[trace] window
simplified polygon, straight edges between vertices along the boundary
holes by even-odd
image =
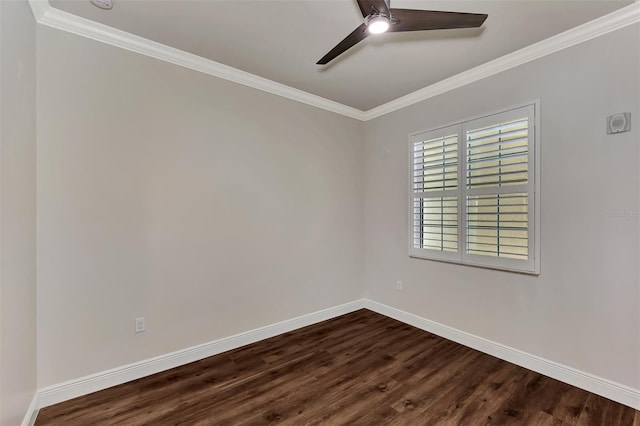
[[[539,195],[537,169],[536,117],[537,103],[488,116],[410,136],[410,194],[409,201],[410,223],[410,256],[535,274],[539,273],[539,234],[536,222]]]

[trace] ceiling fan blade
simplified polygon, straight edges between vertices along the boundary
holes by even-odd
[[[363,23],[358,27],[316,63],[322,65],[326,64],[349,49],[355,45],[359,42],[363,40],[369,35],[366,24]]]
[[[471,28],[480,27],[489,15],[485,14],[465,13],[406,9],[391,9],[391,17],[400,21],[391,25],[388,31],[395,32],[429,30],[463,28]]]
[[[368,17],[373,11],[372,7],[378,12],[387,16],[389,16],[389,10],[387,4],[384,0],[357,0],[360,9],[363,17]]]

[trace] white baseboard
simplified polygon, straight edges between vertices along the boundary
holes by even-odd
[[[44,388],[40,389],[38,393],[39,401],[38,408],[45,407],[77,397],[101,390],[173,368],[249,344],[358,310],[364,308],[365,300],[361,299],[334,307],[329,308],[242,333],[185,349],[90,375]]]
[[[368,309],[496,357],[640,410],[640,391],[596,376],[453,328],[368,299],[362,299],[228,337],[91,375],[59,384],[40,389],[34,398],[22,426],[32,425],[39,408],[48,406],[176,367],[284,333],[364,308]]]
[[[640,411],[640,390],[629,387],[549,360],[506,346],[409,313],[365,298],[365,308],[469,347],[558,380],[610,399]]]
[[[25,415],[21,424],[21,426],[34,426],[35,422],[39,409],[39,393],[35,393],[33,397]]]

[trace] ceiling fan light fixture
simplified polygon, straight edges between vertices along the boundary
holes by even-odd
[[[488,15],[486,14],[411,9],[396,9],[390,8],[390,0],[357,0],[358,5],[364,21],[316,63],[320,65],[325,65],[371,35],[379,34],[388,31],[395,32],[420,31],[442,29],[475,28],[481,27]]]
[[[380,15],[374,15],[370,16],[367,20],[367,29],[369,33],[374,34],[380,34],[386,32],[389,28],[390,24],[390,20],[387,16],[379,14]]]

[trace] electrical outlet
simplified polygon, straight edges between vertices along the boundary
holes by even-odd
[[[398,281],[400,280],[396,281],[396,290],[398,291],[402,291],[403,289],[403,285],[402,281]]]
[[[143,317],[139,318],[136,318],[135,321],[135,332],[137,333],[144,332],[145,330],[145,318]]]

